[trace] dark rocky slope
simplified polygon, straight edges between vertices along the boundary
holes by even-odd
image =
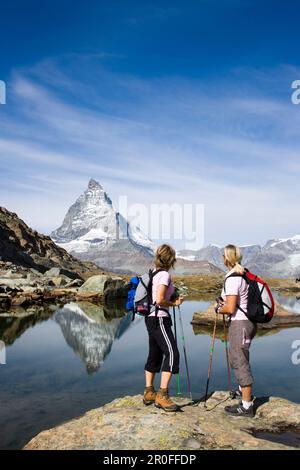
[[[14,213],[9,211],[3,207],[0,207],[0,261],[3,268],[7,262],[11,263],[19,268],[32,268],[43,274],[52,267],[57,267],[61,269],[61,274],[64,274],[71,278],[78,278],[82,272],[90,270],[93,265],[85,263],[76,259],[65,250],[54,243],[50,237],[42,234],[32,229]]]

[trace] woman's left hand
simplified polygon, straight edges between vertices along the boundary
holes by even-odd
[[[215,312],[218,313],[220,312],[217,310],[224,306],[224,302],[217,302],[214,307]]]

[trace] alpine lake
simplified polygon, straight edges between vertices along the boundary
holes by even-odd
[[[144,366],[147,354],[148,340],[143,318],[137,317],[133,323],[130,315],[126,314],[123,301],[103,306],[85,302],[76,303],[72,302],[65,305],[52,305],[43,307],[38,313],[33,311],[20,316],[11,316],[9,312],[0,316],[0,339],[5,345],[5,356],[2,348],[0,371],[0,449],[20,449],[34,436],[41,431],[57,425],[122,396],[142,393],[144,386]],[[251,362],[255,380],[254,392],[256,396],[278,396],[300,403],[300,327],[273,330],[267,330],[257,335],[251,347]],[[210,299],[186,300],[181,309],[193,398],[204,396],[211,343],[212,328],[192,325],[193,312],[206,310],[215,296]],[[221,335],[216,338],[210,390],[227,390],[227,373],[224,341]],[[179,348],[181,353],[181,393],[187,396],[187,383],[179,320],[176,311]],[[300,299],[277,295],[276,299],[285,308],[294,313],[300,313]],[[170,390],[172,395],[178,394],[176,380],[173,378]]]

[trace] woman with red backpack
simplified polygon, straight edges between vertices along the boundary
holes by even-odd
[[[249,284],[245,276],[245,268],[241,265],[242,255],[240,250],[237,246],[231,245],[227,245],[224,250],[224,263],[228,270],[228,272],[225,277],[224,286],[222,293],[222,301],[217,304],[215,308],[217,314],[227,315],[229,318],[229,341],[230,347],[229,352],[230,364],[239,385],[239,392],[242,400],[238,405],[226,406],[224,411],[233,416],[253,417],[254,413],[252,397],[252,385],[254,381],[249,360],[249,348],[257,330],[256,324],[249,320],[247,315],[249,288]]]

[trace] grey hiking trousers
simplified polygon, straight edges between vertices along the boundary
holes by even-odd
[[[249,320],[236,320],[230,321],[229,328],[229,354],[231,369],[232,367],[236,380],[241,387],[252,385],[254,381],[249,361],[249,349],[252,341],[257,331],[257,326]]]

